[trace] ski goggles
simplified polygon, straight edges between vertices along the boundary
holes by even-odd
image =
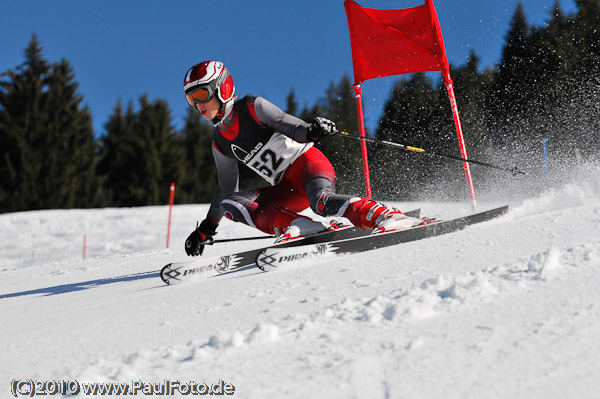
[[[202,104],[206,103],[211,100],[214,96],[214,92],[210,86],[205,86],[200,88],[193,91],[185,96],[188,103],[191,107],[195,107],[195,104]]]

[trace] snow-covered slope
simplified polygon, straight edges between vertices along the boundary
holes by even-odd
[[[455,233],[270,274],[252,270],[191,284],[164,286],[157,273],[165,263],[185,259],[181,243],[206,211],[206,205],[175,207],[170,249],[165,249],[168,207],[28,212],[0,215],[0,397],[10,397],[12,379],[23,379],[161,383],[166,380],[212,384],[221,380],[234,385],[236,398],[600,398],[600,187],[598,180],[567,185],[512,204],[508,216]],[[421,207],[425,215],[446,218],[468,214],[467,204],[413,203],[397,205],[404,209]],[[260,234],[247,227],[224,220],[218,238]],[[208,247],[206,256],[262,244],[258,240],[235,245]],[[83,234],[87,234],[87,260],[82,260]],[[481,210],[503,204],[499,201],[480,205]]]

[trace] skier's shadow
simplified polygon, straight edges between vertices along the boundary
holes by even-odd
[[[113,278],[107,278],[81,282],[37,289],[1,295],[0,294],[0,299],[17,297],[29,295],[44,294],[44,296],[56,295],[84,290],[104,285],[138,280],[150,278],[155,278],[159,277],[160,273],[155,271],[139,273]]]

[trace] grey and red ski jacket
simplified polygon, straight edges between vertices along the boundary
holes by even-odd
[[[221,201],[230,194],[239,190],[239,177],[238,162],[242,163],[273,185],[278,183],[290,165],[310,148],[314,144],[306,137],[310,124],[296,117],[286,113],[264,98],[248,95],[234,103],[230,110],[216,126],[212,150],[218,172],[218,178],[219,188],[212,200],[207,218],[217,224],[223,216],[220,207]]]

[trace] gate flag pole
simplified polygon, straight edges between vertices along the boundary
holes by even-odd
[[[468,157],[461,124],[452,81],[448,72],[445,78],[445,85],[448,92],[448,95],[453,114],[454,121],[460,149],[461,157],[468,161]],[[463,161],[463,166],[469,192],[469,196],[471,200],[471,208],[475,214],[478,210],[472,177],[469,163],[467,161]]]
[[[366,191],[366,197],[372,200],[372,194],[371,189],[369,168],[368,164],[367,145],[366,140],[361,140],[361,145],[362,161],[365,181]],[[359,132],[360,136],[364,138],[366,137],[365,132],[364,120],[362,102],[362,89],[359,84],[353,86],[356,96],[357,109],[359,126]]]
[[[447,58],[443,37],[433,0],[425,0],[426,5],[432,18],[435,35],[438,41],[439,49],[443,60],[442,65],[442,72],[451,107],[461,155],[463,159],[468,160],[466,145],[464,139],[463,132],[453,87],[453,82],[450,75],[449,65]],[[478,210],[472,177],[469,163],[465,161],[463,165],[465,175],[473,212],[477,212]]]

